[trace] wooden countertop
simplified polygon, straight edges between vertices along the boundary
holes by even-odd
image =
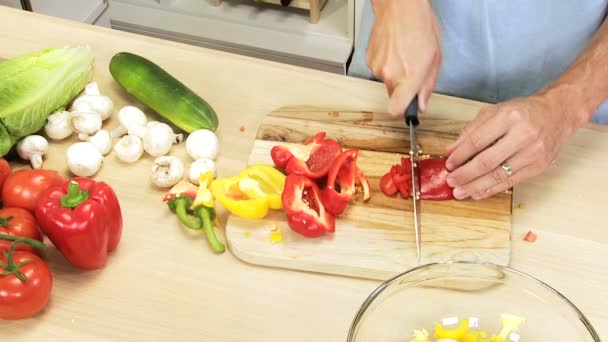
[[[46,252],[55,280],[51,301],[46,311],[35,319],[0,323],[2,338],[12,341],[236,341],[344,341],[351,322],[361,303],[380,282],[252,266],[240,261],[229,252],[219,256],[213,254],[203,238],[185,233],[160,201],[163,191],[154,189],[142,175],[148,175],[152,159],[148,157],[133,165],[119,164],[111,154],[96,177],[113,184],[123,205],[125,228],[121,244],[105,269],[93,272],[80,272],[66,264],[52,247]],[[151,58],[210,102],[219,114],[221,149],[217,162],[219,175],[232,175],[245,166],[259,122],[265,114],[280,106],[301,104],[358,110],[383,111],[388,100],[382,84],[288,66],[62,20],[0,7],[0,57],[7,58],[53,46],[72,45],[91,45],[95,55],[95,78],[103,93],[111,97],[118,106],[136,103],[122,93],[107,70],[110,58],[119,51],[130,51]],[[566,295],[586,314],[601,336],[608,336],[608,233],[605,198],[600,193],[608,188],[608,127],[590,126],[577,132],[563,148],[556,165],[546,173],[514,189],[515,203],[523,203],[526,209],[514,209],[512,267],[538,277]],[[431,99],[429,114],[457,118],[473,118],[481,103],[435,95]],[[53,143],[44,167],[66,171],[63,153],[69,142]],[[521,240],[530,228],[539,234],[538,242],[531,244]],[[184,155],[182,145],[171,154]]]

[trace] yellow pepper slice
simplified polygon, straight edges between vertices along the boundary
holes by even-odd
[[[435,337],[441,339],[450,339],[461,340],[468,331],[469,327],[469,323],[468,319],[461,319],[457,327],[451,328],[444,328],[440,323],[435,323]]]
[[[213,175],[211,171],[207,171],[206,173],[201,173],[199,177],[199,186],[197,191],[196,196],[192,204],[191,209],[193,209],[202,204],[203,206],[211,208],[215,208],[215,202],[211,191],[210,186],[213,181]]]
[[[285,181],[285,175],[270,165],[260,164],[256,164],[241,171],[237,176],[226,178],[216,178],[211,184],[211,191],[213,195],[227,210],[236,215],[245,218],[260,219],[266,216],[270,209],[281,209],[282,205],[281,196]]]

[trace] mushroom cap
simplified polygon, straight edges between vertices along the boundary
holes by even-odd
[[[28,159],[32,154],[37,152],[43,154],[47,152],[48,146],[48,142],[43,136],[39,135],[31,135],[27,136],[18,142],[16,148],[18,155],[23,159]]]
[[[184,165],[182,161],[178,158],[174,156],[161,156],[156,158],[152,166],[152,180],[155,185],[161,187],[170,187],[174,185],[178,182],[183,178],[184,170]]]
[[[95,145],[89,142],[77,142],[68,147],[66,154],[68,167],[73,174],[83,177],[90,177],[97,173],[103,162],[103,157],[101,153]]]
[[[77,112],[72,112],[71,125],[74,131],[78,133],[83,133],[89,135],[93,134],[100,130],[102,126],[102,120],[101,116],[93,112]]]
[[[142,155],[144,151],[143,146],[142,140],[138,137],[133,135],[124,135],[114,146],[114,150],[117,155],[119,159],[125,162],[134,162],[138,160]]]
[[[211,171],[215,178],[217,172],[216,169],[216,165],[214,161],[208,158],[200,158],[192,163],[190,166],[188,176],[190,181],[194,184],[199,185],[199,178],[201,173],[205,173],[207,171]]]
[[[147,124],[147,118],[145,114],[142,110],[137,107],[133,106],[126,106],[121,108],[118,112],[118,117],[120,124],[127,129],[133,125],[139,126]]]
[[[159,123],[151,125],[147,128],[144,134],[143,140],[144,150],[151,155],[156,157],[164,155],[168,153],[171,149],[173,145],[173,141],[174,135],[173,131],[170,126],[164,123],[159,122]]]
[[[186,149],[188,153],[192,159],[197,160],[202,158],[206,158],[214,160],[217,156],[219,148],[219,141],[216,134],[212,131],[207,129],[200,129],[196,130],[189,134],[186,140]]]

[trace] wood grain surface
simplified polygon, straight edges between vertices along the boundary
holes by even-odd
[[[231,249],[236,256],[247,262],[262,265],[383,280],[416,265],[417,259],[413,220],[412,201],[403,199],[399,196],[386,197],[379,188],[379,180],[390,168],[409,152],[409,132],[402,119],[394,118],[384,113],[365,112],[305,107],[284,107],[269,113],[261,123],[248,163],[252,165],[262,163],[274,165],[269,152],[274,145],[302,143],[318,132],[325,130],[327,137],[338,140],[344,149],[353,148],[361,150],[357,163],[370,182],[371,197],[369,201],[355,200],[336,221],[336,233],[313,239],[304,237],[292,231],[287,224],[284,212],[278,210],[262,220],[244,219],[231,214],[226,225],[226,236]],[[509,191],[481,201],[466,200],[432,201],[423,200],[421,204],[422,246],[421,263],[453,260],[466,260],[490,262],[507,266],[510,258],[510,246],[512,195]],[[437,118],[424,119],[418,128],[418,143],[423,155],[441,156],[445,147],[456,139],[464,121]],[[283,240],[279,242],[270,240],[271,229],[276,226],[280,230]]]

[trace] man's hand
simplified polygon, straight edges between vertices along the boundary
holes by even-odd
[[[428,0],[371,0],[375,16],[375,21],[370,36],[369,44],[367,49],[366,62],[373,74],[384,81],[390,98],[388,112],[395,116],[402,115],[415,94],[419,95],[419,106],[421,113],[426,111],[428,100],[435,86],[437,75],[441,64],[440,33],[432,8]]]
[[[483,108],[475,119],[466,126],[457,141],[447,148],[448,158],[445,165],[451,172],[447,180],[449,185],[454,188],[454,197],[458,199],[468,198],[481,199],[494,195],[543,172],[552,162],[556,156],[562,143],[583,122],[575,116],[568,115],[554,102],[544,97],[519,98]],[[503,163],[509,166],[512,174],[508,175],[507,170],[503,169]]]

